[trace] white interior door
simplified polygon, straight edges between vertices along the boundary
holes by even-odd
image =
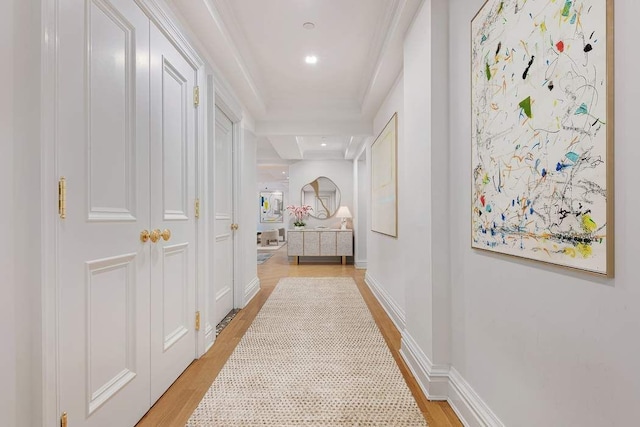
[[[194,207],[195,195],[196,116],[193,95],[196,72],[178,51],[152,23],[150,34],[151,58],[151,134],[150,158],[151,162],[151,226],[156,230],[167,233],[151,246],[151,398],[154,403],[193,360],[196,353],[195,315],[196,261],[196,227]]]
[[[215,167],[214,196],[215,200],[214,245],[214,264],[213,273],[214,277],[213,308],[213,326],[217,325],[233,308],[234,295],[233,274],[234,261],[233,252],[233,237],[234,233],[232,229],[233,221],[233,122],[216,106],[215,111]]]
[[[84,2],[61,0],[58,11],[59,20],[57,102],[57,165],[59,173],[66,178],[66,218],[58,221],[58,244],[59,322],[58,326],[59,410],[67,413],[69,424],[75,427],[132,426],[141,418],[150,406],[149,333],[150,245],[139,240],[140,232],[149,225],[149,91],[148,47],[149,20],[131,0],[88,0]]]

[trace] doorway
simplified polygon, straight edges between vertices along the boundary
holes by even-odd
[[[195,201],[196,193],[197,119],[195,97],[199,69],[135,3],[128,0],[90,0],[85,7],[61,7],[58,12],[55,112],[56,118],[55,173],[59,174],[59,213],[53,229],[53,252],[56,259],[55,291],[47,294],[47,304],[55,300],[53,316],[55,327],[51,358],[56,361],[55,392],[46,391],[46,401],[57,400],[58,417],[64,414],[76,426],[134,425],[196,356],[196,332],[195,327],[197,263]]]

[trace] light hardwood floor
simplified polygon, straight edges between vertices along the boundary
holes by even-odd
[[[407,383],[430,427],[462,425],[448,403],[444,402],[431,402],[426,399],[413,376],[400,356],[400,334],[385,312],[364,282],[364,270],[356,270],[353,265],[327,264],[304,264],[304,258],[301,258],[302,265],[295,265],[288,262],[285,246],[276,252],[269,260],[258,266],[258,274],[261,284],[261,290],[245,309],[241,310],[226,328],[220,334],[212,347],[202,358],[193,362],[141,420],[137,426],[184,426],[190,416],[231,354],[280,279],[284,277],[325,277],[346,276],[353,277],[400,369]]]

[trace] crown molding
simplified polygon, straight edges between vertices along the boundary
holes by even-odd
[[[391,38],[390,34],[395,28],[399,20],[399,8],[402,1],[403,5],[407,0],[394,0],[389,2],[378,23],[376,31],[373,36],[367,61],[368,65],[368,69],[364,75],[369,77],[363,80],[359,92],[358,91],[361,106],[371,89],[376,78],[384,58],[384,53],[388,47]]]
[[[161,5],[159,1],[153,0],[135,0],[135,2],[159,29],[182,54],[194,69],[199,69],[204,66],[204,60],[185,36],[182,28],[180,28],[174,23],[178,20],[168,14],[166,5]]]
[[[314,136],[320,135],[327,136],[336,136],[353,135],[368,136],[373,134],[373,122],[365,118],[357,120],[300,120],[296,121],[286,120],[255,121],[255,134],[264,136],[275,135]]]
[[[224,0],[201,0],[203,1],[210,16],[213,20],[218,30],[229,50],[234,62],[239,69],[241,76],[255,98],[260,108],[263,112],[267,110],[263,92],[256,82],[254,75],[249,67],[245,58],[250,56],[244,55],[235,40],[237,37],[241,44],[246,44],[245,37],[237,34],[238,31],[231,32],[229,28],[239,28],[237,21],[227,2]]]

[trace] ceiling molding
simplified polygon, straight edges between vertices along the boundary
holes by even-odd
[[[381,70],[385,64],[386,60],[386,54],[392,44],[392,40],[396,37],[403,12],[407,3],[407,0],[400,0],[395,2],[395,6],[393,16],[390,20],[387,32],[383,42],[380,47],[375,65],[368,81],[368,85],[362,95],[361,100],[361,106],[364,106],[367,100],[371,96],[373,89],[378,82],[378,78]]]
[[[243,117],[243,110],[241,105],[237,100],[235,96],[226,83],[217,76],[213,76],[213,82],[215,105],[223,111],[233,123],[242,121]]]
[[[238,116],[249,129],[254,130],[254,119],[240,99],[234,89],[229,83],[206,48],[202,44],[198,36],[195,34],[190,26],[186,24],[186,19],[173,3],[166,3],[165,0],[159,0],[164,2],[170,11],[174,21],[180,23],[181,35],[201,57],[205,68],[206,79],[209,84],[209,90],[213,88],[214,92],[222,92],[226,104],[233,108],[234,113]],[[137,2],[148,2],[151,0],[134,0]],[[215,97],[216,93],[212,92],[207,95]]]
[[[369,137],[359,136],[352,136],[347,148],[345,154],[344,158],[349,160],[354,159],[358,156],[362,149],[364,145],[365,141],[367,141]]]
[[[345,159],[343,150],[309,150],[304,152],[303,160],[343,160]]]
[[[303,155],[298,138],[293,136],[287,135],[273,135],[267,138],[279,156],[283,159],[303,159]]]
[[[270,167],[281,167],[285,166],[286,167],[290,165],[299,161],[300,160],[294,159],[295,160],[283,159],[264,159],[262,160],[258,159],[258,164],[261,168]]]
[[[375,76],[377,70],[379,69],[384,50],[388,44],[390,28],[396,17],[400,0],[394,0],[388,4],[386,9],[383,13],[376,27],[376,31],[372,39],[373,39],[367,62],[369,67],[364,75],[368,76],[368,79],[363,79],[359,92],[360,105],[362,105],[364,99],[370,89],[372,80]]]
[[[199,69],[205,65],[203,59],[190,42],[184,35],[183,28],[179,28],[175,23],[179,20],[169,12],[170,9],[164,1],[148,0],[134,0],[137,4],[156,25],[159,29],[180,52],[194,69]]]
[[[320,135],[331,136],[358,135],[366,136],[372,135],[373,129],[373,124],[371,120],[363,119],[344,121],[329,120],[275,121],[256,121],[255,126],[256,134],[261,135],[283,135],[306,136],[316,136]]]
[[[249,88],[258,103],[263,111],[266,111],[266,103],[263,95],[257,85],[250,71],[247,66],[245,61],[234,41],[233,36],[225,23],[224,18],[215,4],[220,0],[201,0],[205,3],[206,8],[224,40],[231,54],[236,65],[239,69],[245,83]]]
[[[357,161],[364,160],[366,159],[366,151],[367,147],[371,145],[374,139],[373,135],[368,137],[364,138],[363,139],[362,143],[359,148],[359,149],[353,159]]]
[[[270,99],[271,95],[261,78],[261,74],[253,58],[245,32],[233,8],[228,0],[205,0],[214,4],[218,15],[224,24],[224,27],[233,43],[232,47],[234,56],[243,64],[246,73],[255,87],[256,90],[261,96],[266,109],[269,109]]]
[[[258,160],[259,164],[280,162],[279,157],[286,159],[302,159],[321,157],[323,152],[332,158],[352,160],[362,153],[373,132],[373,117],[402,76],[404,37],[424,0],[387,0],[371,3],[367,0],[356,0],[332,7],[321,2],[300,2],[296,0],[282,0],[276,5],[259,0],[134,0],[141,3],[167,4],[186,29],[185,39],[193,39],[193,45],[205,60],[207,74],[213,74],[216,93],[230,108],[248,119],[258,142]],[[319,56],[327,58],[317,68],[307,69],[298,56],[308,45],[317,46]],[[315,32],[304,32],[296,22],[316,18],[320,24]],[[321,151],[312,144],[318,137],[326,137],[328,143]],[[361,12],[356,20],[344,11]],[[341,146],[336,145],[335,137],[341,137]],[[345,31],[330,31],[334,27]]]

